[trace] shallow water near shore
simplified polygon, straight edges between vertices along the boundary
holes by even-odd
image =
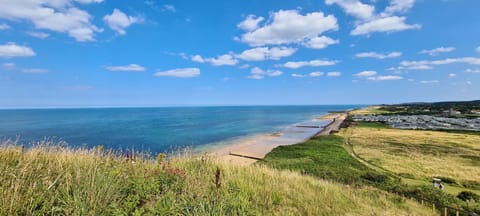
[[[247,106],[225,107],[173,107],[151,108],[104,108],[72,109],[34,109],[12,110],[0,110],[0,139],[19,139],[20,143],[27,144],[47,138],[49,139],[66,141],[71,147],[90,147],[101,145],[108,149],[121,150],[132,149],[154,153],[171,151],[180,148],[190,147],[194,149],[205,149],[213,146],[264,134],[269,134],[286,130],[293,124],[307,121],[331,111],[339,111],[359,107],[358,105],[325,105],[321,106]]]

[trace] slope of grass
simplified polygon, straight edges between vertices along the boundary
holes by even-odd
[[[275,168],[293,170],[306,174],[343,183],[356,185],[361,184],[381,185],[396,184],[397,179],[388,176],[369,168],[351,156],[343,147],[344,141],[343,137],[334,135],[316,137],[303,143],[289,146],[281,146],[270,152],[262,163]]]
[[[138,157],[134,160],[99,150],[77,150],[55,147],[37,147],[25,150],[5,143],[0,149],[0,215],[161,215],[348,215],[369,215],[373,214],[396,215],[430,215],[431,211],[413,202],[402,200],[397,197],[373,188],[354,188],[286,171],[281,171],[262,166],[241,167],[219,163],[207,157],[191,157],[183,155],[165,160],[161,157],[156,160]]]

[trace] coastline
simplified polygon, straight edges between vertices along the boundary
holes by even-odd
[[[305,122],[301,122],[290,126],[279,132],[257,135],[243,139],[233,141],[227,145],[215,147],[204,152],[214,158],[227,163],[241,166],[250,165],[264,158],[270,151],[279,146],[286,145],[294,145],[305,141],[317,136],[330,134],[333,131],[337,130],[348,114],[345,112],[337,113],[328,113]],[[316,126],[315,123],[319,123]]]

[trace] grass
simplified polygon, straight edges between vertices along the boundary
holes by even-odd
[[[380,106],[370,106],[365,108],[359,109],[357,109],[350,112],[351,115],[377,115],[388,114],[392,114],[392,112],[385,110],[379,109],[382,107]]]
[[[480,205],[479,201],[465,202],[455,197],[463,191],[468,191],[480,194],[477,188],[479,167],[477,163],[478,155],[478,137],[470,134],[455,134],[444,132],[403,130],[391,129],[380,123],[358,122],[346,129],[342,129],[338,135],[333,135],[318,137],[300,144],[279,147],[270,152],[262,163],[274,168],[295,171],[323,179],[331,180],[355,186],[372,186],[390,192],[397,193],[420,200],[426,200],[442,206],[448,206],[476,212],[480,212]],[[445,191],[433,188],[430,182],[432,177],[440,177],[447,182]],[[461,159],[470,161],[457,161]],[[424,142],[427,138],[428,142]]]
[[[391,171],[398,174],[406,174],[414,178],[428,180],[436,176],[441,176],[453,179],[459,184],[465,183],[480,182],[480,136],[466,133],[459,133],[432,131],[408,130],[391,129],[391,128],[368,127],[370,124],[360,122],[357,127],[352,128],[350,140],[356,153],[365,160],[375,165]]]
[[[371,187],[356,188],[303,175],[295,172],[278,170],[261,165],[242,167],[221,163],[204,156],[193,157],[183,154],[165,159],[161,155],[157,160],[139,155],[133,160],[122,155],[106,152],[101,149],[72,149],[50,146],[42,146],[24,150],[18,147],[17,143],[3,142],[0,148],[0,215],[348,215],[369,215],[373,214],[396,215],[430,215],[432,211],[413,202]]]
[[[374,185],[379,184],[390,184],[396,181],[396,179],[378,172],[366,166],[354,158],[343,148],[344,138],[340,136],[333,135],[317,137],[303,143],[289,146],[281,146],[270,152],[261,164],[265,164],[274,168],[292,170],[324,179],[355,185],[368,184]]]

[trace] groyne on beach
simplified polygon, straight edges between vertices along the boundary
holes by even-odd
[[[261,160],[271,151],[278,146],[287,145],[291,145],[303,142],[313,137],[318,136],[327,135],[334,131],[338,131],[342,122],[347,118],[347,113],[329,113],[325,115],[305,122],[292,125],[279,132],[272,134],[261,135],[234,143],[225,147],[219,148],[211,152],[212,155],[224,161],[240,165],[249,165],[254,163],[259,160]]]

